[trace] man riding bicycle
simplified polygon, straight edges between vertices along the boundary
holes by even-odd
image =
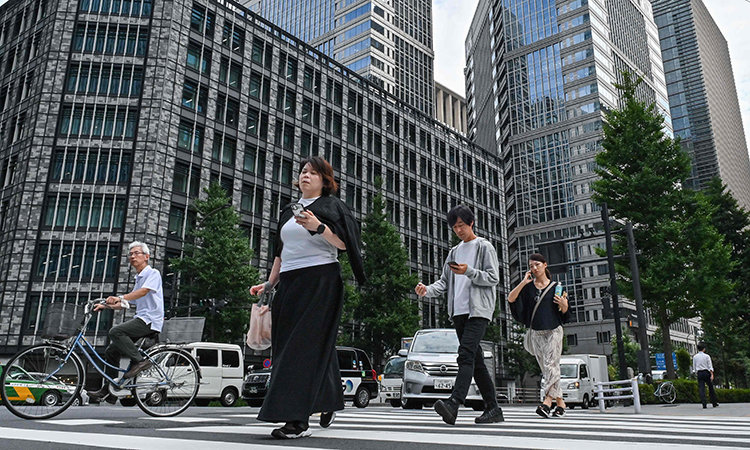
[[[110,344],[106,350],[105,357],[107,363],[115,367],[119,367],[121,354],[131,359],[130,369],[123,375],[124,379],[133,378],[139,373],[149,368],[152,364],[147,360],[142,358],[135,345],[135,341],[152,333],[161,331],[164,319],[164,306],[161,273],[147,264],[151,252],[146,244],[137,241],[130,244],[128,254],[130,265],[137,270],[134,290],[128,294],[107,297],[106,303],[95,306],[94,310],[109,309],[121,310],[130,308],[130,303],[136,303],[136,313],[133,319],[111,328],[109,332]],[[101,390],[88,392],[89,398],[102,399],[114,404],[116,400],[109,392],[109,381],[105,378]],[[105,373],[113,380],[117,378],[118,373],[116,369],[106,366]]]

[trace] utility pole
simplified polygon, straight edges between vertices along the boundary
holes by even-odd
[[[610,225],[610,220],[607,203],[603,203],[601,213],[604,224],[607,254],[610,277],[610,291],[614,316],[619,367],[619,374],[620,380],[628,380],[626,365],[623,339],[622,334],[618,297],[618,293],[616,281],[616,273]]]
[[[638,338],[641,348],[638,352],[638,360],[639,372],[644,375],[644,379],[650,379],[651,372],[648,339],[646,330],[647,326],[643,304],[635,244],[633,230],[633,226],[631,222],[626,222],[626,228],[632,280],[636,305],[636,310],[638,322]]]

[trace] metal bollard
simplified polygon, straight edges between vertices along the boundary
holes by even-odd
[[[637,378],[636,378],[631,379],[631,380],[633,396],[634,408],[636,414],[639,414],[641,411],[641,405],[639,393],[639,389],[638,382]]]
[[[601,383],[597,383],[597,395],[599,407],[600,412],[603,413],[605,412],[605,404],[604,397],[603,386]]]

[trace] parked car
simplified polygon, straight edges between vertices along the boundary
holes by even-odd
[[[403,381],[404,366],[406,359],[407,350],[401,349],[398,354],[389,358],[383,370],[383,374],[380,377],[380,391],[381,401],[390,403],[394,407],[402,407],[401,394],[401,388]]]
[[[27,372],[22,368],[14,365],[7,369],[8,370],[6,388],[6,394],[9,401],[23,401],[46,406],[53,406],[67,400],[75,391],[75,386],[70,386],[63,383],[55,377],[51,377],[45,380],[40,374],[35,374]],[[6,367],[0,364],[0,378]]]
[[[342,386],[345,401],[352,401],[355,407],[363,408],[369,405],[370,400],[378,396],[378,388],[377,373],[373,370],[369,359],[363,350],[349,347],[337,347],[337,354],[339,363]],[[271,369],[262,369],[253,371],[246,376],[242,388],[242,398],[246,400],[250,406],[260,406],[264,400],[271,376]]]
[[[184,350],[190,352],[199,365],[201,373],[201,384],[195,402],[199,406],[206,406],[213,400],[217,400],[225,407],[233,406],[239,397],[242,389],[243,379],[243,368],[242,363],[243,359],[242,350],[238,345],[230,344],[203,342],[195,342],[185,346]]]
[[[402,407],[406,409],[420,409],[425,405],[431,404],[440,399],[446,399],[450,397],[458,370],[457,356],[459,344],[459,339],[454,329],[425,329],[417,331],[409,348],[404,367],[403,383],[401,391]],[[484,402],[473,378],[464,404],[478,411],[484,410]],[[485,358],[492,358],[491,352],[484,352]]]

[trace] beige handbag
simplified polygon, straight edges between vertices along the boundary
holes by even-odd
[[[252,305],[249,329],[247,335],[246,342],[249,347],[254,350],[265,350],[271,346],[271,338],[272,318],[270,306],[264,300],[269,297],[267,295],[256,303]]]

